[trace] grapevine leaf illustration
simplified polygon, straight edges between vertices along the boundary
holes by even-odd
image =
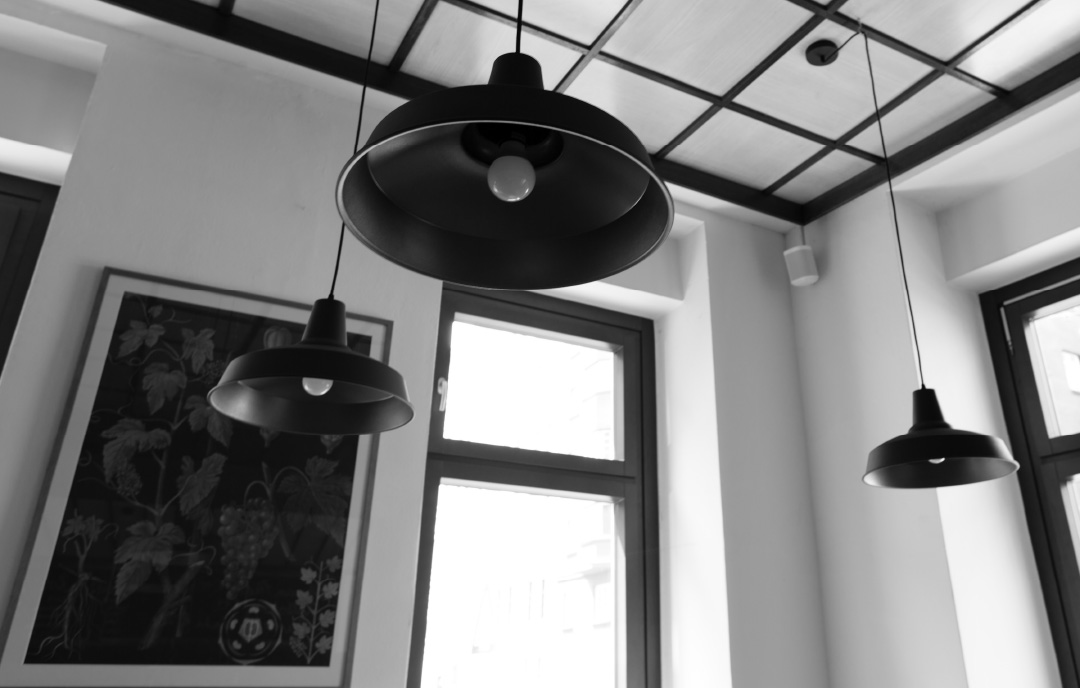
[[[183,339],[182,352],[182,359],[190,359],[192,363],[192,369],[196,374],[200,373],[206,362],[213,360],[214,346],[212,339],[215,334],[215,330],[207,328],[202,329],[198,334],[188,328],[182,328]]]
[[[152,567],[146,562],[132,559],[124,563],[117,575],[115,586],[115,592],[118,605],[145,583],[152,571]]]
[[[182,370],[170,370],[166,363],[157,362],[149,365],[145,368],[142,383],[142,389],[147,392],[147,398],[151,414],[158,412],[163,406],[166,400],[172,400],[187,383],[187,377]]]
[[[173,546],[184,542],[184,532],[173,523],[163,523],[159,529],[152,521],[143,520],[128,527],[129,536],[118,547],[114,556],[114,562],[123,566],[117,576],[115,591],[118,605],[146,582],[152,569],[162,572],[169,564],[173,554]]]
[[[185,409],[191,410],[189,417],[189,423],[192,431],[198,432],[205,429],[212,437],[223,445],[228,446],[231,441],[233,429],[233,421],[208,405],[204,397],[193,395],[185,403]]]
[[[149,313],[152,318],[159,318],[163,310],[163,306],[159,304],[154,306],[149,309]]]
[[[312,524],[332,537],[339,545],[344,546],[346,525],[346,515],[353,486],[349,478],[335,473],[338,463],[321,457],[312,457],[307,460],[304,477],[292,473],[283,479],[279,488],[282,493],[289,495],[284,506],[289,527],[294,530],[299,530],[308,524]]]
[[[265,447],[269,447],[272,441],[278,437],[280,433],[279,431],[271,430],[264,428],[260,428],[259,431],[263,439]]]
[[[181,474],[177,479],[177,484],[179,491],[179,504],[181,513],[185,516],[199,516],[192,512],[209,507],[206,503],[218,486],[227,456],[218,453],[205,457],[198,469],[194,469],[194,461],[188,456],[184,456],[182,460]]]
[[[122,358],[135,352],[142,346],[152,347],[156,345],[159,338],[165,334],[165,328],[159,324],[148,325],[142,321],[132,320],[129,324],[130,328],[120,335],[121,345],[117,355]]]
[[[320,637],[315,646],[318,653],[320,654],[324,654],[330,651],[332,647],[332,637],[328,635]]]
[[[106,482],[113,483],[118,475],[123,473],[128,466],[128,462],[135,454],[153,450],[159,450],[168,447],[171,441],[170,432],[159,428],[148,431],[141,419],[123,418],[110,428],[102,432],[102,437],[111,440],[105,444],[103,451],[103,463]]]
[[[344,439],[344,435],[322,435],[320,439],[325,448],[327,455],[331,454],[341,443]]]

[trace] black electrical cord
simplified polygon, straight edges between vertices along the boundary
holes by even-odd
[[[364,70],[359,114],[357,122],[353,149],[354,153],[359,149],[364,110],[369,80],[370,69],[373,56],[373,50],[380,4],[380,0],[376,0],[375,5],[367,57]],[[329,299],[333,300],[339,271],[346,228],[344,220],[341,225],[332,282],[329,294]]]
[[[523,8],[524,0],[519,0],[518,5],[517,31],[516,34],[516,52],[521,54],[521,40],[523,20]]]
[[[919,387],[925,389],[921,352],[918,341],[916,325],[913,310],[909,285],[907,277],[895,198],[890,161],[887,152],[880,111],[876,91],[876,87],[870,52],[868,36],[863,32],[865,48],[873,98],[875,114],[882,150],[898,250],[903,281],[905,299],[908,311],[917,363]]]

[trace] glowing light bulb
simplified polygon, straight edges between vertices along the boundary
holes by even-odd
[[[309,395],[316,396],[323,396],[333,387],[333,381],[328,379],[314,378],[308,378],[306,377],[302,379],[302,385],[304,389]]]
[[[529,196],[534,189],[536,179],[535,170],[531,162],[520,154],[524,152],[524,145],[517,141],[509,141],[501,146],[500,151],[501,155],[489,167],[487,178],[489,188],[496,197],[505,202],[518,202]]]
[[[943,463],[946,460],[943,458],[937,458],[935,459],[931,459],[927,460],[932,464],[936,464],[935,465]]]

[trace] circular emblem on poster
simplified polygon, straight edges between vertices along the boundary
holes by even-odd
[[[226,656],[235,662],[244,665],[256,663],[271,655],[280,644],[282,636],[282,624],[280,615],[275,606],[263,600],[249,599],[236,604],[226,614],[221,625],[219,635],[219,645]]]

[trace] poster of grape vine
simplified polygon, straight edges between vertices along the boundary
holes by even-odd
[[[300,340],[308,311],[305,306],[107,269],[51,471],[18,593],[5,619],[0,685],[102,686],[343,686],[348,683],[366,523],[365,513],[377,442],[372,437],[292,435],[246,425],[219,414],[205,400],[230,360],[256,348],[286,346]],[[361,353],[386,360],[390,323],[349,315],[348,346]]]

